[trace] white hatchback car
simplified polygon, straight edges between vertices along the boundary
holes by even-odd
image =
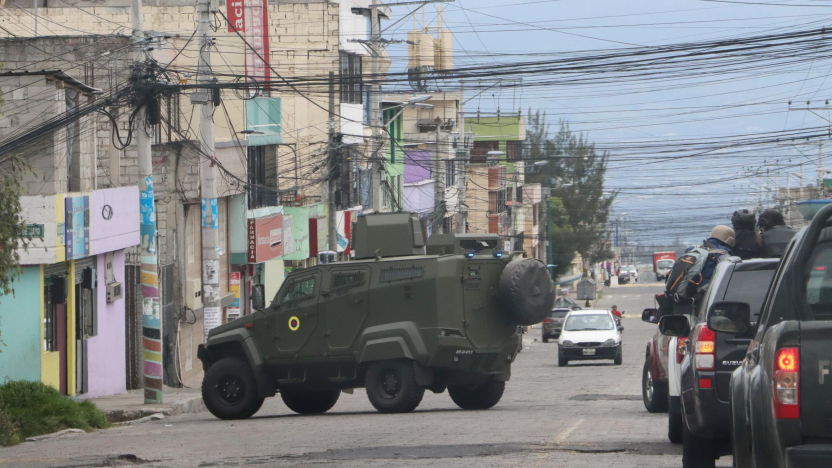
[[[608,310],[579,310],[570,312],[566,317],[563,328],[558,340],[558,365],[562,367],[568,365],[570,360],[589,360],[612,359],[615,365],[622,365],[621,329],[617,327],[613,316]]]

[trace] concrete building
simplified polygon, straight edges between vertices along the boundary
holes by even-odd
[[[0,89],[4,89],[2,110],[7,117],[0,124],[0,138],[6,145],[24,135],[32,135],[24,143],[5,149],[18,155],[31,166],[31,171],[24,176],[21,216],[26,224],[27,247],[20,246],[22,273],[15,281],[13,295],[0,298],[0,317],[5,331],[0,378],[39,380],[51,385],[65,394],[91,397],[122,392],[126,389],[125,346],[125,249],[139,244],[139,214],[138,189],[135,185],[104,189],[98,187],[96,173],[95,119],[89,115],[56,126],[38,135],[29,132],[49,122],[56,122],[93,101],[100,91],[79,81],[61,70],[35,72],[13,71],[0,74]]]

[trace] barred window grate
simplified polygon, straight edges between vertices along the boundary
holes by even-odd
[[[389,268],[381,270],[379,281],[382,282],[391,282],[419,278],[423,277],[423,272],[424,268],[422,267],[410,266],[412,267],[396,268]]]
[[[337,272],[333,273],[331,279],[332,289],[336,289],[341,288],[357,286],[363,284],[365,272],[363,271],[348,271],[346,272]]]
[[[309,277],[299,278],[287,285],[287,288],[282,297],[280,303],[283,304],[300,301],[314,297],[315,281],[314,275]]]

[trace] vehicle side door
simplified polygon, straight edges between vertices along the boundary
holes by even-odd
[[[326,337],[327,347],[330,351],[349,351],[363,327],[369,311],[369,296],[370,268],[366,266],[353,266],[333,267],[327,274],[326,288],[322,293],[320,305],[324,320],[324,336]]]
[[[277,350],[282,357],[291,356],[301,357],[319,354],[315,349],[311,349],[308,345],[319,324],[318,301],[321,278],[320,270],[312,270],[308,272],[300,272],[287,278],[274,305],[275,311],[275,324],[276,334],[273,338],[276,344]]]

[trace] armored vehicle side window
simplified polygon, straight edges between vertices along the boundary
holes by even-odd
[[[812,314],[815,320],[828,320],[832,319],[832,240],[828,240],[816,244],[809,262],[809,271],[807,276],[806,293],[807,301],[811,308]],[[822,234],[821,237],[830,237]]]
[[[363,284],[365,280],[365,271],[338,271],[332,273],[330,284],[332,289],[336,296],[336,297],[348,294],[350,289]]]
[[[314,297],[315,287],[315,276],[310,276],[308,277],[303,277],[291,280],[281,298],[279,302],[281,305],[293,302],[297,302]]]

